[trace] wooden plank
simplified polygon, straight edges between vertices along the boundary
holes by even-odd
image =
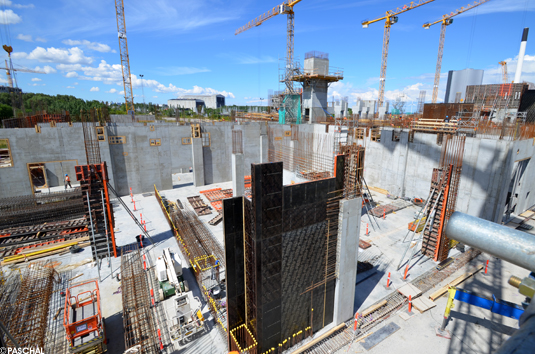
[[[388,337],[395,332],[400,329],[399,325],[393,322],[380,329],[371,335],[364,341],[361,342],[361,345],[368,351],[384,340]]]
[[[368,187],[368,188],[373,191],[375,191],[386,195],[389,194],[387,190],[371,186]]]
[[[474,271],[469,273],[465,273],[446,285],[435,292],[429,296],[429,299],[433,300],[433,301],[445,294],[448,291],[449,287],[456,286],[483,269],[483,265],[481,265]]]
[[[521,217],[528,218],[532,216],[535,212],[531,211],[532,210],[528,210],[519,215]]]
[[[422,313],[436,306],[436,304],[432,301],[424,297],[420,297],[413,301],[412,300],[412,304],[414,308],[415,308]]]
[[[387,304],[387,300],[383,300],[377,304],[370,307],[362,312],[361,316],[364,317],[375,311],[381,307]]]

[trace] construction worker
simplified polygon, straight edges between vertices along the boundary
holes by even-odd
[[[70,180],[70,176],[69,178],[68,174],[65,174],[64,184],[65,188],[66,191],[67,188],[67,184],[70,188],[74,188],[71,185]]]

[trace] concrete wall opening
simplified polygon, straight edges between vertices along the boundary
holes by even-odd
[[[9,143],[9,139],[0,139],[0,168],[8,167],[12,167],[13,163],[10,145]]]
[[[48,188],[48,185],[46,176],[46,172],[44,164],[36,163],[38,164],[30,164],[28,165],[28,169],[31,181],[33,188],[37,190],[38,189]]]

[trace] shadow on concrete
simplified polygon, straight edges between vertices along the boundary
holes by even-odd
[[[476,324],[491,330],[496,331],[509,336],[513,335],[517,329],[512,327],[483,318],[484,319],[467,314],[465,314],[455,311],[450,312],[451,317],[462,321],[469,322]]]
[[[177,184],[173,185],[173,189],[177,189],[190,186],[193,186],[194,184],[192,181],[191,183]]]
[[[118,312],[110,316],[105,318],[105,326],[106,336],[109,341],[107,345],[108,347],[108,353],[122,353],[125,351],[124,332],[123,323],[122,312]]]
[[[385,273],[384,271],[380,271],[376,265],[374,268],[363,273],[357,274],[355,295],[354,306],[353,312],[355,313],[363,304],[382,278]]]

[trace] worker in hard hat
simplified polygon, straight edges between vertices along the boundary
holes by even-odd
[[[69,178],[68,174],[65,174],[64,182],[65,190],[67,189],[67,184],[70,188],[74,188],[71,185],[70,180],[70,176]]]

